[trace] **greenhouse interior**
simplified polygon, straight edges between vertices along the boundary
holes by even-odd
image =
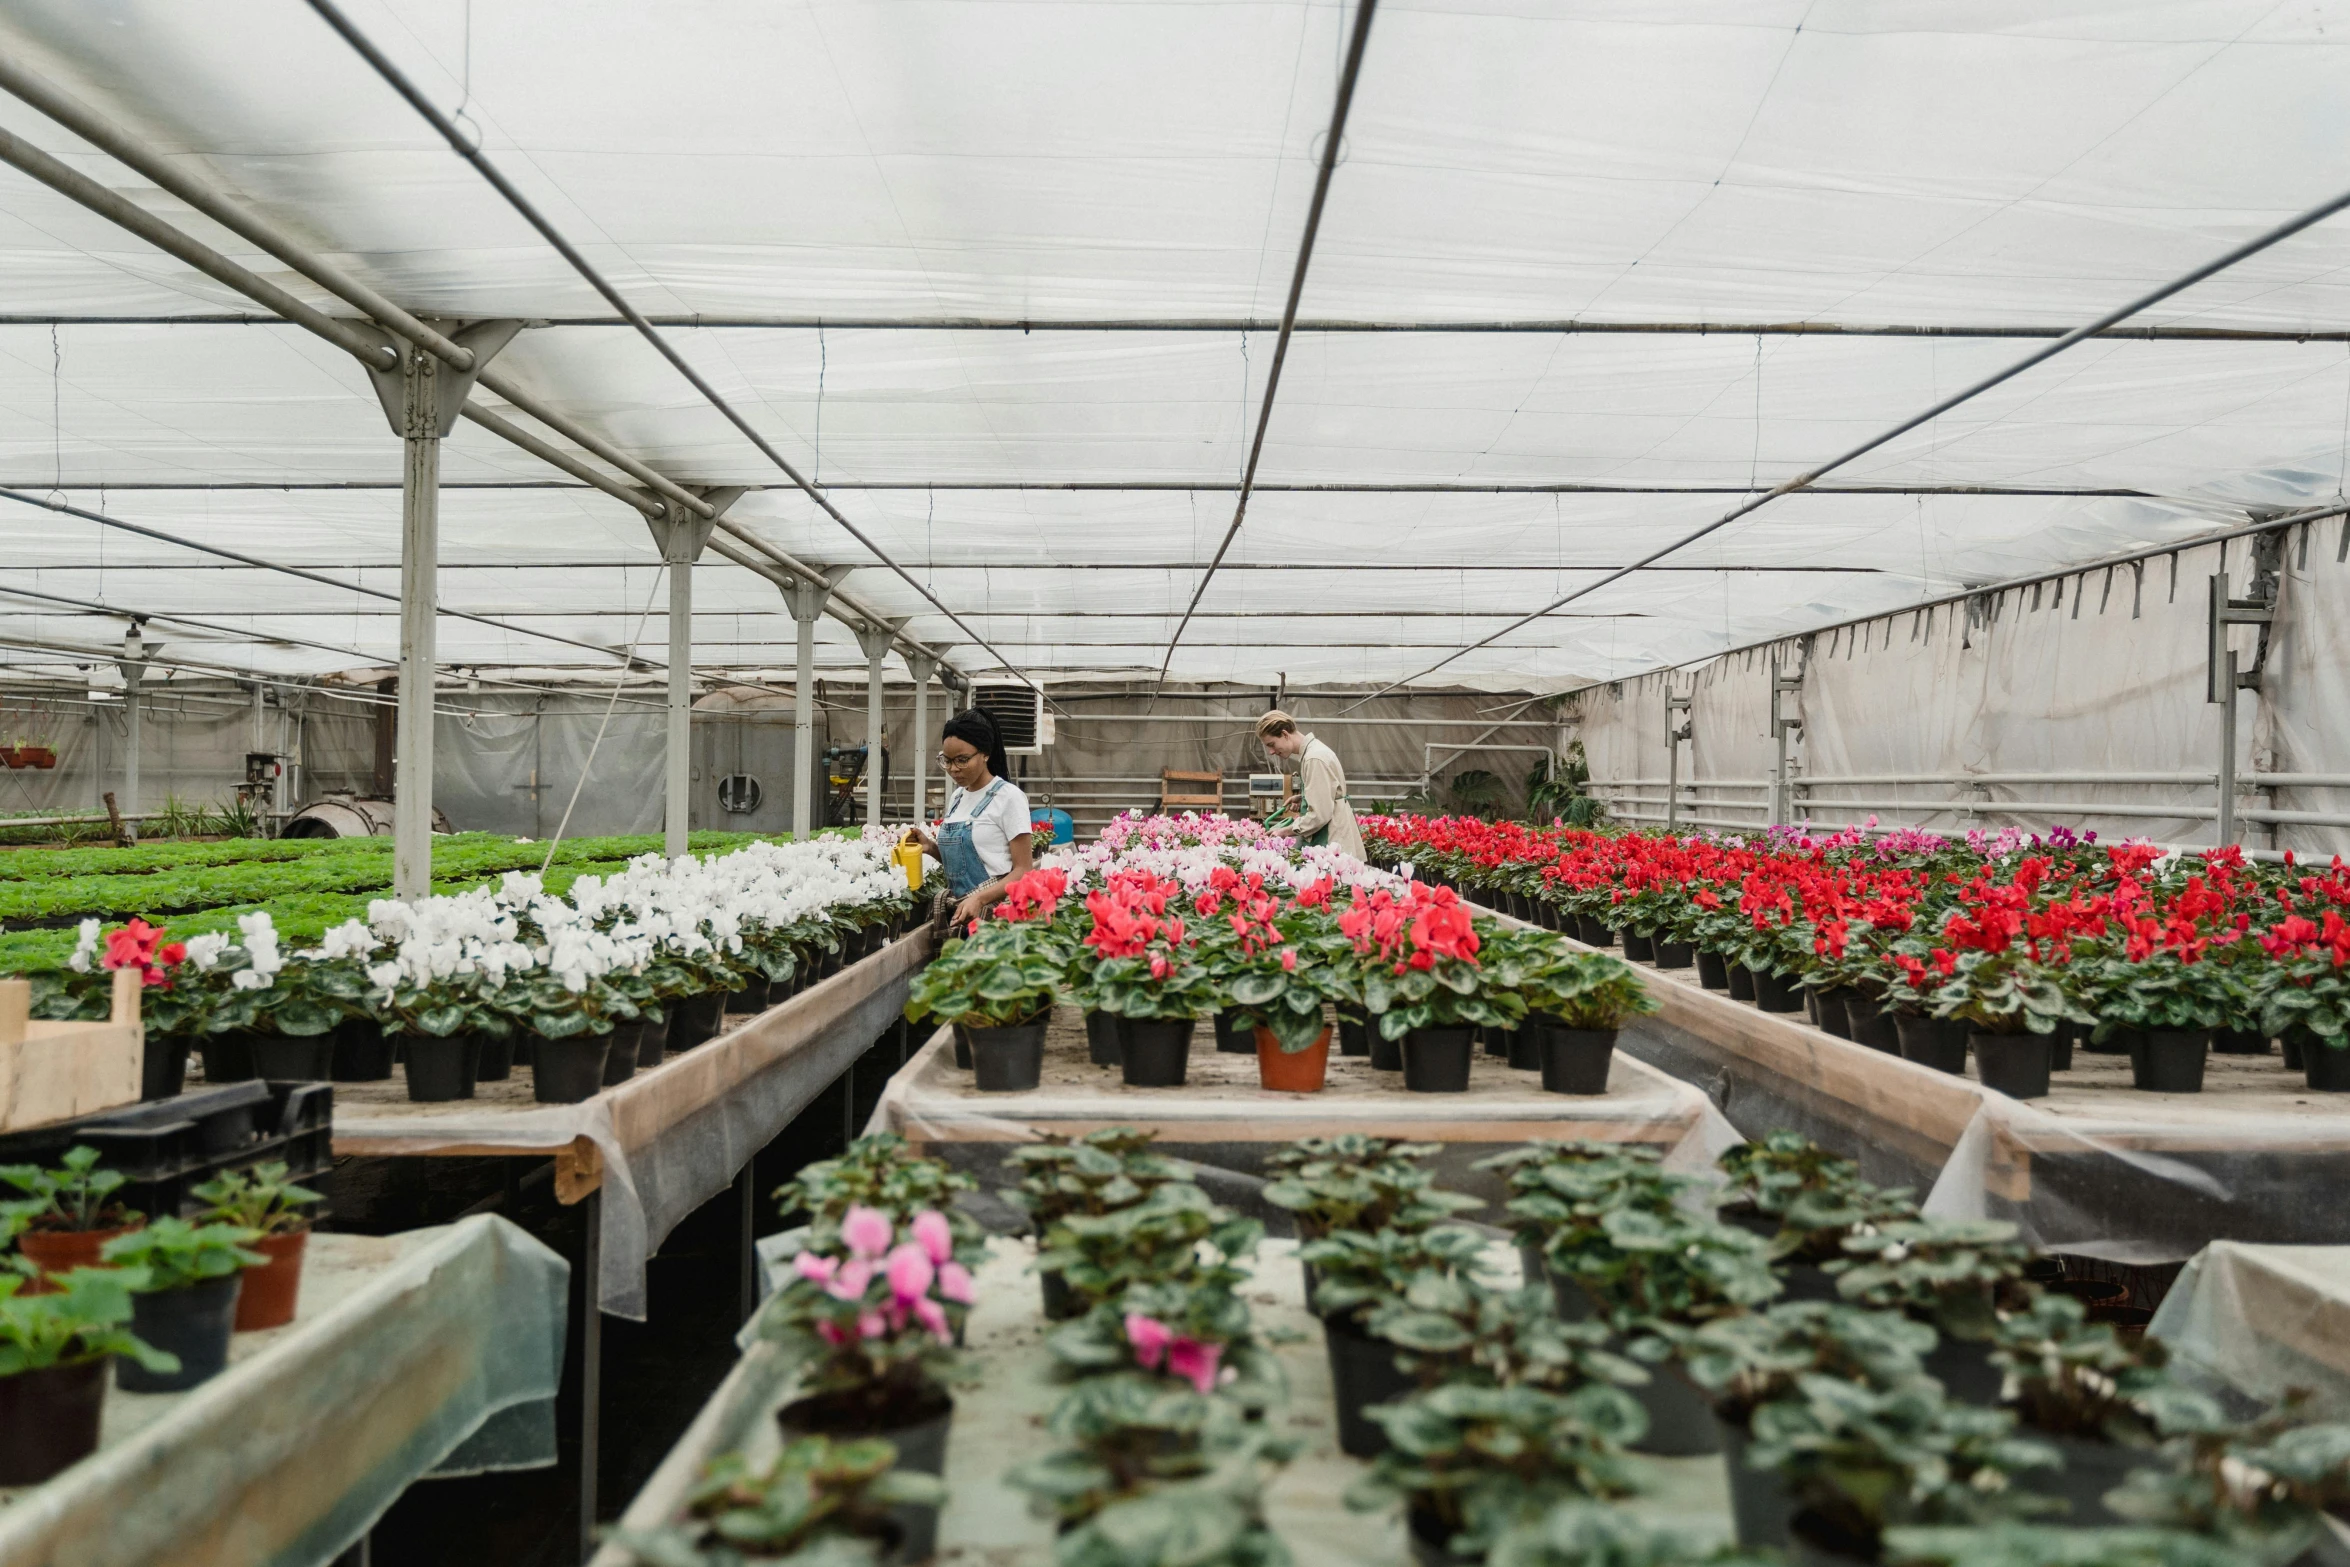
[[[680,0],[7,0],[0,15],[0,1567],[2350,1567],[2350,253],[2350,2],[1558,0],[1551,4]]]

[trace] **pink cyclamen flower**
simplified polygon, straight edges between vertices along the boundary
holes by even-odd
[[[911,1308],[913,1317],[943,1343],[951,1340],[951,1331],[943,1310],[935,1300],[925,1296],[914,1301]]]
[[[1150,972],[1153,980],[1163,980],[1170,971],[1170,966],[1163,955],[1154,954],[1151,958],[1150,965]]]
[[[1126,1335],[1134,1348],[1137,1362],[1144,1367],[1154,1369],[1159,1366],[1174,1335],[1164,1322],[1137,1313],[1127,1313],[1124,1323]]]
[[[1297,965],[1297,955],[1295,949],[1285,947],[1281,954],[1281,965],[1285,972],[1295,972]]]
[[[888,1250],[893,1236],[893,1229],[887,1217],[875,1209],[859,1205],[851,1207],[842,1223],[842,1238],[858,1257],[878,1258]]]
[[[829,1283],[835,1274],[839,1265],[837,1260],[802,1250],[793,1258],[793,1267],[801,1277],[820,1284]]]
[[[912,1237],[933,1264],[945,1263],[952,1256],[953,1242],[951,1227],[943,1214],[935,1210],[926,1210],[914,1218],[911,1227]]]
[[[1206,1343],[1187,1337],[1177,1337],[1168,1349],[1166,1368],[1169,1374],[1187,1379],[1203,1394],[1212,1391],[1218,1379],[1218,1366],[1224,1345]]]
[[[882,1313],[876,1310],[867,1310],[859,1315],[858,1324],[859,1334],[866,1339],[881,1338],[888,1330],[888,1325]]]
[[[976,1293],[975,1282],[968,1270],[958,1263],[949,1261],[941,1265],[939,1272],[939,1289],[944,1298],[956,1304],[969,1305],[974,1302]]]
[[[859,1257],[841,1265],[825,1287],[827,1293],[842,1301],[857,1301],[865,1295],[873,1272],[872,1263]]]
[[[919,1246],[910,1243],[898,1246],[890,1255],[888,1266],[888,1279],[893,1294],[898,1300],[910,1302],[926,1296],[935,1277],[935,1266]]]

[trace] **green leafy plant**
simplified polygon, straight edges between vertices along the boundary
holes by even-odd
[[[1185,1181],[1157,1186],[1141,1203],[1102,1214],[1069,1213],[1045,1234],[1036,1263],[1040,1271],[1062,1273],[1073,1296],[1088,1308],[1121,1298],[1130,1284],[1189,1281],[1237,1286],[1247,1277],[1243,1264],[1263,1237],[1262,1223],[1218,1206],[1200,1188]]]
[[[1485,1559],[1489,1567],[1767,1567],[1767,1558],[1749,1555],[1729,1545],[1708,1546],[1695,1536],[1654,1524],[1607,1503],[1575,1499],[1558,1503],[1537,1520],[1511,1528],[1495,1540]]]
[[[1723,1216],[1757,1233],[1777,1222],[1769,1250],[1772,1258],[1820,1267],[1839,1257],[1846,1237],[1911,1217],[1916,1211],[1906,1189],[1883,1190],[1859,1177],[1857,1164],[1827,1152],[1800,1135],[1783,1130],[1727,1150],[1716,1163],[1729,1180],[1724,1195]]]
[[[1097,1305],[1080,1318],[1055,1328],[1047,1336],[1047,1348],[1064,1369],[1085,1377],[1144,1365],[1250,1410],[1263,1411],[1286,1398],[1286,1382],[1276,1358],[1253,1330],[1250,1309],[1228,1283],[1196,1279],[1131,1284],[1118,1299]]]
[[[1538,1387],[1563,1392],[1588,1382],[1639,1387],[1652,1373],[1610,1348],[1612,1334],[1599,1322],[1561,1320],[1549,1289],[1538,1284],[1507,1292],[1490,1289],[1459,1273],[1430,1272],[1406,1278],[1399,1290],[1373,1301],[1364,1322],[1369,1335],[1397,1346],[1399,1367],[1426,1387],[1438,1384]]]
[[[34,1165],[0,1166],[0,1179],[29,1195],[0,1205],[0,1210],[18,1219],[22,1228],[80,1232],[125,1228],[141,1217],[113,1199],[127,1179],[120,1171],[99,1167],[100,1151],[79,1144],[62,1155],[59,1168],[51,1170]]]
[[[146,1280],[141,1293],[162,1293],[233,1275],[245,1268],[265,1264],[269,1259],[246,1248],[261,1232],[231,1223],[193,1224],[179,1217],[160,1217],[141,1228],[106,1242],[100,1255],[120,1267],[142,1269]]]
[[[1570,1029],[1607,1031],[1618,1029],[1635,1016],[1655,1013],[1659,1008],[1636,969],[1608,953],[1574,951],[1548,932],[1518,931],[1489,943],[1503,948],[1486,960],[1495,971],[1495,983],[1511,986],[1523,1000],[1530,1020]]]
[[[1413,1526],[1424,1538],[1447,1541],[1454,1555],[1480,1556],[1506,1531],[1538,1521],[1560,1501],[1628,1496],[1637,1486],[1621,1447],[1645,1434],[1646,1418],[1636,1401],[1616,1387],[1594,1383],[1563,1394],[1534,1387],[1440,1386],[1365,1412],[1383,1428],[1391,1445],[1345,1493],[1348,1506],[1368,1512],[1403,1501],[1414,1515]]]
[[[904,1013],[911,1022],[931,1018],[980,1028],[1024,1024],[1048,1012],[1062,991],[1069,955],[1066,939],[1050,924],[1041,922],[987,920],[969,937],[950,939],[913,981]]]
[[[253,1231],[257,1235],[287,1234],[307,1229],[313,1221],[301,1209],[323,1201],[322,1194],[289,1181],[287,1164],[277,1160],[242,1170],[229,1170],[191,1189],[191,1196],[208,1205],[205,1217],[211,1221]]]
[[[1028,1493],[1035,1511],[1068,1524],[1088,1518],[1115,1502],[1158,1488],[1210,1476],[1224,1459],[1288,1455],[1289,1447],[1261,1448],[1262,1428],[1249,1421],[1240,1404],[1173,1379],[1133,1369],[1090,1376],[1075,1385],[1054,1409],[1047,1427],[1064,1445],[1012,1468],[1006,1482]]]
[[[1110,1499],[1067,1529],[1055,1546],[1055,1567],[1290,1567],[1292,1559],[1285,1545],[1263,1524],[1262,1491],[1267,1475],[1294,1454],[1295,1444],[1254,1429],[1231,1451],[1219,1455],[1211,1468],[1196,1477],[1162,1482]]]
[[[2232,1546],[2181,1531],[2150,1528],[2106,1528],[2078,1529],[2022,1523],[2000,1523],[1977,1527],[1910,1527],[1889,1529],[1884,1536],[1884,1560],[1888,1567],[2250,1567],[2250,1558]]]
[[[802,1241],[810,1250],[829,1255],[843,1251],[839,1227],[852,1208],[865,1207],[879,1211],[895,1229],[903,1230],[924,1211],[937,1211],[947,1219],[953,1234],[955,1258],[974,1268],[985,1253],[984,1229],[955,1205],[956,1194],[975,1189],[977,1183],[942,1160],[917,1153],[898,1133],[880,1132],[861,1136],[837,1157],[808,1164],[772,1195],[785,1212],[805,1214],[807,1232]]]
[[[945,1488],[936,1477],[895,1467],[899,1454],[893,1443],[878,1439],[839,1440],[810,1435],[791,1442],[763,1469],[735,1451],[707,1463],[678,1520],[648,1531],[611,1531],[606,1537],[633,1552],[646,1567],[748,1567],[751,1563],[788,1560],[802,1567],[870,1567],[895,1539],[890,1509],[902,1505],[936,1507],[945,1501]]]
[[[1041,1236],[1072,1214],[1101,1215],[1139,1204],[1161,1186],[1189,1179],[1189,1167],[1152,1149],[1156,1134],[1127,1127],[1101,1128],[1074,1138],[1048,1133],[1042,1142],[1016,1148],[1004,1163],[1021,1174],[1017,1185],[1001,1194],[1006,1202],[1026,1214],[1033,1232]]]
[[[2081,975],[2064,973],[2067,966],[2042,962],[2019,944],[1994,952],[1971,950],[1959,956],[1954,972],[1933,992],[1932,1011],[1937,1018],[1964,1020],[1980,1032],[1992,1034],[2053,1033],[2062,1023],[2093,1024],[2098,1019],[2068,992],[2067,977],[2078,983]]]
[[[150,1371],[168,1373],[180,1370],[179,1358],[145,1343],[125,1327],[133,1312],[132,1293],[147,1286],[146,1276],[137,1268],[79,1268],[51,1277],[49,1292],[31,1296],[20,1292],[29,1281],[15,1273],[0,1273],[0,1377],[61,1365],[77,1364],[113,1355],[128,1356]]]
[[[1897,1313],[1822,1302],[1788,1302],[1751,1313],[1713,1319],[1688,1328],[1663,1329],[1689,1379],[1706,1393],[1724,1419],[1745,1426],[1762,1404],[1795,1395],[1802,1377],[1825,1376],[1877,1387],[1892,1387],[1922,1375],[1922,1357],[1934,1348],[1934,1331]]]
[[[2168,1434],[2221,1428],[2221,1412],[2208,1397],[2177,1382],[2166,1369],[2167,1353],[2160,1340],[2149,1337],[2126,1343],[2109,1325],[2087,1322],[2083,1305],[2068,1296],[2046,1293],[2000,1323],[1992,1358],[2013,1378],[2009,1402],[2029,1427],[2040,1432],[2151,1450]]]
[[[1843,1237],[1844,1260],[1829,1265],[1842,1299],[1874,1308],[1899,1310],[1953,1339],[1980,1342],[1993,1338],[2003,1310],[2023,1309],[2031,1298],[2022,1276],[2033,1250],[2017,1239],[2017,1226],[2002,1220],[1922,1218],[1885,1222]]]
[[[1301,1239],[1310,1239],[1344,1230],[1422,1229],[1456,1215],[1486,1206],[1481,1199],[1436,1188],[1434,1175],[1421,1161],[1439,1150],[1439,1144],[1414,1143],[1348,1132],[1329,1138],[1307,1138],[1278,1150],[1266,1159],[1265,1201],[1292,1213]]]
[[[2298,1397],[2292,1397],[2256,1423],[2192,1431],[2165,1443],[2163,1465],[2135,1470],[2121,1488],[2107,1494],[2108,1505],[2123,1516],[2163,1529],[2186,1530],[2227,1549],[2230,1560],[2277,1564],[2299,1560],[2326,1535],[2325,1513],[2341,1514],[2350,1504],[2350,1424],[2302,1424]]]

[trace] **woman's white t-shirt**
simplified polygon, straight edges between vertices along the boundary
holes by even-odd
[[[972,844],[990,877],[1006,876],[1012,868],[1011,840],[1032,830],[1031,809],[1025,793],[1010,779],[1000,779],[974,793],[958,788],[950,799],[944,822],[970,820]],[[979,800],[991,787],[995,791],[983,810],[976,810]]]

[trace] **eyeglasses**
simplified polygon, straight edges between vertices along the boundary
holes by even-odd
[[[942,765],[950,769],[965,766],[984,760],[984,754],[974,751],[958,756],[951,756],[941,751],[938,755],[938,759]]]

